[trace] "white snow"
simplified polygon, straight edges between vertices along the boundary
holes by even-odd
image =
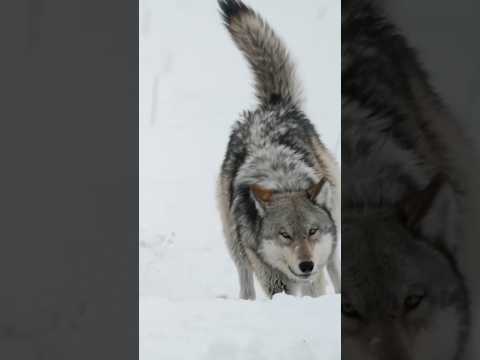
[[[258,302],[237,301],[238,293],[237,274],[225,248],[215,200],[215,182],[225,151],[230,129],[239,113],[255,105],[248,66],[222,26],[215,1],[171,0],[140,0],[140,46],[139,51],[140,111],[139,115],[140,233],[140,359],[179,359],[340,359],[340,296],[331,294],[315,299],[278,295],[271,301],[266,299],[257,285]],[[304,0],[301,5],[285,0],[246,1],[268,20],[285,41],[297,64],[306,99],[306,113],[315,124],[327,147],[340,159],[340,4],[337,0]]]
[[[187,359],[223,360],[227,359],[236,360],[315,360],[319,359],[328,360],[340,359],[340,310],[337,296],[325,296],[319,299],[305,298],[300,300],[286,295],[276,295],[272,301],[257,302],[230,300],[173,301],[143,296],[140,309],[140,359],[182,360]],[[192,309],[201,309],[201,311],[192,311]]]

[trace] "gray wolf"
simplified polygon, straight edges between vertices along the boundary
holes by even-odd
[[[374,0],[343,0],[342,5],[342,286],[342,357],[346,359],[450,360],[462,358],[469,332],[469,297],[459,252],[465,239],[465,223],[468,157],[467,141],[462,131],[430,84],[429,79],[416,54],[396,27],[383,15],[382,10]]]
[[[444,216],[448,216],[449,191],[443,180],[434,180],[433,184],[396,208],[387,207],[365,208],[360,210],[342,208],[342,261],[343,265],[342,280],[342,359],[424,360],[431,359],[460,359],[469,332],[469,300],[464,278],[458,267],[454,254],[453,245],[448,243],[448,222]],[[442,223],[445,227],[436,227]]]
[[[337,235],[339,228],[339,202],[340,186],[336,161],[320,140],[314,127],[302,110],[301,90],[293,64],[283,43],[266,22],[255,12],[240,1],[226,0],[219,3],[225,25],[234,42],[244,55],[254,74],[258,107],[252,111],[244,111],[232,129],[218,183],[218,202],[227,246],[238,271],[241,299],[255,299],[253,273],[269,298],[280,292],[296,295],[320,296],[325,293],[325,268],[329,274],[336,291],[340,292],[340,264],[337,252]]]

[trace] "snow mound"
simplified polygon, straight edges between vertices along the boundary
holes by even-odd
[[[285,295],[276,295],[273,300],[253,301],[232,300],[172,301],[157,297],[141,297],[140,305],[140,360],[182,360],[186,359],[211,360],[294,360],[340,359],[340,295],[328,295],[314,299],[306,297],[296,298]]]

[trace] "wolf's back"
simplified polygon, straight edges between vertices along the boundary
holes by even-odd
[[[294,66],[282,42],[266,22],[255,12],[240,1],[234,0],[219,0],[219,4],[225,24],[235,43],[244,55],[249,63],[255,77],[255,83],[256,95],[261,105],[282,101],[300,106],[301,98],[301,92],[299,84],[295,76]]]

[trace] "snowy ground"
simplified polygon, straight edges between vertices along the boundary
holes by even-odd
[[[225,300],[171,301],[154,297],[142,297],[140,312],[140,359],[165,359],[178,360],[191,359],[214,360],[319,360],[333,360],[340,359],[340,310],[337,296],[325,296],[319,299],[304,298],[300,301],[287,295],[276,295],[272,301],[257,302]]]
[[[140,245],[140,359],[291,359],[340,359],[340,326],[339,295],[327,295],[320,299],[277,297],[272,301],[264,299],[258,287],[259,301],[252,303],[237,300],[238,288],[236,272],[224,246],[219,219],[215,204],[215,182],[225,149],[230,128],[241,110],[254,104],[248,67],[222,27],[215,1],[174,1],[140,0],[140,117]],[[340,3],[335,0],[311,0],[302,2],[302,7],[295,6],[290,0],[251,1],[248,3],[265,16],[285,41],[297,62],[299,75],[305,85],[306,112],[315,124],[327,146],[340,158]]]

